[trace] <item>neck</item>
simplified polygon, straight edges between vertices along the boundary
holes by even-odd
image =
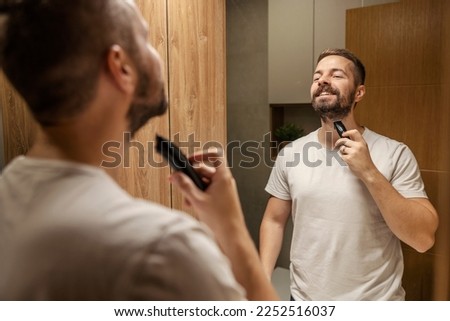
[[[31,157],[71,161],[90,165],[100,167],[103,161],[111,160],[111,156],[107,157],[107,151],[103,150],[109,145],[104,145],[110,142],[119,142],[120,145],[114,144],[115,147],[121,146],[113,150],[122,155],[123,147],[123,133],[128,128],[125,120],[121,121],[118,117],[109,117],[107,121],[103,118],[96,117],[90,113],[75,118],[56,126],[46,127],[40,128],[34,144],[27,155]]]
[[[34,145],[29,151],[28,156],[42,158],[71,161],[101,167],[103,161],[111,162],[111,151],[108,151],[109,142],[113,142],[114,152],[123,159],[123,133],[128,130],[129,122],[127,115],[130,104],[133,98],[131,94],[118,89],[116,85],[106,73],[101,73],[98,83],[96,93],[91,102],[81,110],[79,114],[66,120],[55,126],[41,128]]]
[[[92,135],[71,129],[55,127],[50,129],[46,128],[39,131],[33,146],[27,154],[27,156],[31,157],[69,161],[81,163],[99,167],[104,159],[106,158],[102,149],[105,143],[116,140],[120,142],[119,138],[104,139],[99,139]]]
[[[328,149],[334,149],[335,142],[340,138],[334,127],[334,121],[329,119],[321,120],[321,127],[318,134],[319,141],[322,145]],[[365,128],[357,123],[352,114],[340,120],[343,122],[343,123],[347,130],[357,129],[362,134]]]

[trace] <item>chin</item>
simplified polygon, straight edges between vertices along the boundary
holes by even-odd
[[[159,102],[160,103],[155,105],[139,104],[133,104],[130,109],[128,117],[129,119],[129,130],[132,136],[140,129],[148,123],[151,118],[165,114],[168,108],[168,104],[166,99],[164,99]]]

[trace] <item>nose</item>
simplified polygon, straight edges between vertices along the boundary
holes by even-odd
[[[317,82],[317,83],[319,87],[325,85],[329,85],[330,83],[330,79],[329,77],[325,75],[321,75]]]

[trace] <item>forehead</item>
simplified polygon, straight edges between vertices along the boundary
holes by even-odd
[[[353,72],[353,62],[341,56],[334,55],[330,55],[325,57],[321,60],[318,63],[316,67],[316,71],[323,71],[339,69],[343,70],[349,73]]]

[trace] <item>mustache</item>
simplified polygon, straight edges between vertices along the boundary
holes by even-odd
[[[314,94],[313,93],[314,98],[319,96],[321,93],[326,92],[327,92],[334,95],[340,95],[340,91],[337,89],[335,89],[329,85],[325,85],[318,87]]]

